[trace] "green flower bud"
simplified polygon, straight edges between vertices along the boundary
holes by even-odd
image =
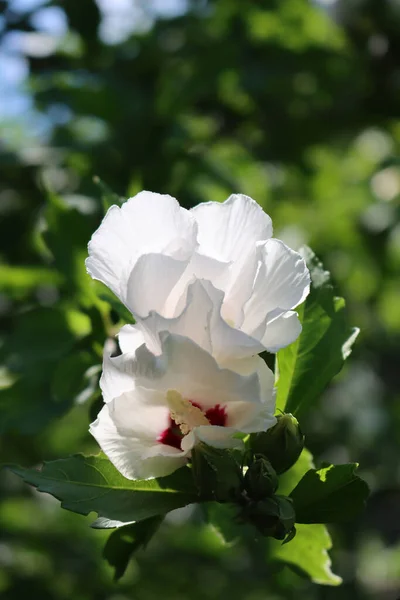
[[[272,537],[276,539],[283,540],[292,533],[295,523],[295,513],[292,501],[289,497],[275,495],[271,498],[267,498],[254,504],[249,515],[250,520],[264,536]]]
[[[241,495],[243,485],[242,474],[242,470],[235,457],[228,449],[219,449],[209,446],[202,442],[196,444],[191,454],[193,476],[200,495],[204,498],[217,500],[219,502],[235,501],[236,498]]]
[[[244,481],[247,492],[252,499],[259,500],[272,495],[276,490],[278,486],[278,478],[276,473],[269,461],[260,455],[251,463],[245,475]]]
[[[266,457],[278,474],[284,473],[297,461],[304,447],[304,436],[301,431],[298,421],[294,416],[289,413],[277,416],[277,424],[268,431],[250,435],[250,447],[254,454],[260,454]]]

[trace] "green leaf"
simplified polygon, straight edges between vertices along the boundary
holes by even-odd
[[[287,563],[292,569],[308,576],[313,582],[328,585],[339,585],[342,580],[331,571],[331,562],[327,552],[332,547],[330,536],[325,526],[321,524],[315,525],[305,525],[296,523],[296,537],[282,546],[278,542],[272,541],[270,545],[271,558]],[[279,478],[278,494],[289,495],[306,473],[314,467],[312,455],[305,447],[297,462]]]
[[[314,583],[326,585],[336,586],[341,583],[341,578],[334,574],[331,570],[331,561],[327,552],[332,545],[330,536],[325,526],[320,524],[310,525],[297,524],[296,527],[296,534],[293,540],[283,544],[272,539],[269,546],[270,554],[270,559],[285,563],[290,567],[297,572],[299,571],[311,579]]]
[[[296,523],[329,523],[341,521],[348,521],[354,518],[364,507],[369,491],[367,484],[355,474],[358,465],[354,463],[340,465],[330,465],[319,470],[311,469],[306,473],[290,495],[294,502],[296,513]]]
[[[305,448],[304,448],[297,462],[287,471],[279,477],[279,486],[277,492],[279,494],[288,496],[304,475],[308,471],[314,467],[313,459],[311,453]]]
[[[0,291],[16,299],[23,299],[37,289],[43,286],[59,286],[63,279],[61,274],[54,270],[42,267],[24,266],[14,266],[2,264],[0,268]]]
[[[203,509],[208,522],[216,531],[220,537],[221,544],[227,546],[232,545],[242,538],[243,534],[247,534],[249,529],[253,538],[254,538],[254,529],[248,524],[239,520],[239,511],[237,505],[226,503],[208,502],[201,505]]]
[[[95,519],[95,521],[90,524],[90,527],[96,529],[112,529],[119,528],[126,525],[132,524],[135,521],[128,522],[124,522],[115,520],[111,520],[103,517],[98,517],[100,518]]]
[[[76,402],[81,403],[87,401],[97,393],[99,377],[101,365],[97,364],[98,360],[94,355],[86,351],[80,351],[76,353],[71,354],[59,362],[55,370],[52,381],[52,394],[56,402]]]
[[[10,431],[19,432],[25,435],[32,435],[46,427],[53,419],[62,415],[70,407],[70,401],[64,403],[54,401],[50,389],[50,383],[52,372],[51,366],[46,364],[38,368],[32,368],[25,375],[17,376],[6,385],[0,389],[0,435]]]
[[[79,353],[66,357],[67,353],[74,349],[79,340],[91,333],[91,322],[87,315],[71,309],[39,308],[21,314],[16,328],[7,345],[9,354],[5,371],[9,376],[0,388],[0,432],[13,431],[31,435],[46,427],[51,420],[62,415],[69,409],[77,394],[94,382],[92,378],[85,378],[84,374],[88,368],[87,353]],[[65,367],[75,362],[75,376],[70,369]]]
[[[45,463],[41,470],[29,469],[17,466],[8,466],[12,471],[40,491],[49,493],[61,501],[61,507],[80,514],[86,515],[93,511],[100,517],[124,522],[139,521],[158,515],[164,514],[172,510],[197,501],[198,497],[194,486],[191,470],[187,467],[182,468],[167,477],[156,479],[131,481],[123,477],[107,458],[101,455],[91,456],[76,455],[71,457]]]
[[[157,516],[123,526],[113,531],[108,539],[104,548],[103,555],[110,565],[115,568],[114,576],[114,580],[120,579],[124,573],[133,554],[138,551],[141,547],[145,548],[163,521],[163,517]]]
[[[120,197],[110,189],[106,183],[104,182],[97,175],[93,177],[93,181],[98,187],[101,193],[101,197],[103,208],[105,214],[111,206],[116,205],[120,206],[124,199]]]
[[[10,366],[18,370],[27,368],[41,361],[55,361],[67,353],[74,345],[76,341],[91,333],[91,323],[89,317],[83,313],[75,310],[56,308],[38,308],[22,314],[19,318],[17,327],[11,339],[9,350],[10,354]]]
[[[43,234],[46,245],[51,252],[56,268],[65,276],[70,294],[77,294],[80,301],[86,306],[93,304],[96,300],[91,278],[86,272],[85,261],[88,255],[87,246],[92,234],[96,228],[98,222],[89,215],[79,212],[76,208],[69,206],[60,198],[53,194],[49,194],[45,215],[47,229]]]
[[[123,303],[102,283],[98,281],[94,281],[94,288],[98,296],[102,301],[107,303],[111,307],[121,320],[125,324],[132,324],[136,322],[133,316]]]
[[[311,291],[305,302],[297,309],[303,329],[301,334],[295,342],[277,353],[278,376],[277,385],[277,409],[297,415],[310,407],[342,367],[358,334],[358,329],[347,327],[344,298],[334,296],[330,275],[315,255],[308,247],[302,250],[310,270],[312,282]]]

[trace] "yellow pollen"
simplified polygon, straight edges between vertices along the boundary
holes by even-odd
[[[204,414],[201,409],[193,405],[188,399],[184,398],[175,390],[169,390],[167,393],[167,403],[169,407],[171,417],[179,427],[183,435],[188,434],[195,427],[203,425],[210,425],[209,421]]]

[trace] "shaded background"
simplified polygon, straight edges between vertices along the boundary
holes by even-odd
[[[98,377],[102,343],[117,322],[116,314],[108,315],[108,329],[98,319],[83,268],[87,241],[102,217],[101,190],[93,181],[94,174],[124,198],[144,189],[175,195],[186,208],[206,200],[223,200],[234,191],[253,196],[274,219],[275,234],[295,248],[307,242],[323,260],[349,307],[349,322],[362,330],[349,363],[302,425],[317,461],[358,461],[373,493],[367,509],[357,522],[330,529],[335,543],[332,555],[334,570],[345,579],[342,588],[317,587],[287,569],[276,573],[243,545],[222,551],[212,534],[191,514],[172,515],[145,552],[138,555],[119,585],[112,584],[112,571],[100,558],[106,534],[89,529],[90,520],[61,510],[57,501],[35,492],[3,471],[0,487],[0,596],[6,598],[143,600],[225,598],[249,600],[295,598],[396,600],[400,595],[400,471],[399,467],[400,225],[400,3],[396,0],[271,0],[267,1],[201,0],[70,0],[43,2],[39,0],[1,0],[0,5],[0,357],[0,403],[1,461],[30,465],[76,452],[96,450],[86,430],[98,406]]]

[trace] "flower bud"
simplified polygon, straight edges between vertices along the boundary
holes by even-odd
[[[272,495],[276,490],[278,486],[278,478],[276,473],[269,461],[260,455],[251,463],[245,475],[244,481],[247,492],[252,499],[259,500]]]
[[[253,507],[250,516],[250,520],[264,536],[272,537],[276,539],[283,540],[292,532],[295,524],[295,512],[291,498],[276,495],[258,502]]]
[[[203,442],[199,442],[191,452],[193,474],[199,493],[203,498],[214,499],[220,502],[234,501],[241,493],[242,485],[242,471],[232,452],[226,449],[220,449],[209,446]]]
[[[267,458],[277,473],[280,474],[288,470],[298,459],[304,447],[304,436],[301,431],[298,421],[294,416],[289,413],[277,416],[277,421],[276,425],[267,431],[251,435],[250,442],[250,446],[254,454],[261,454]]]

